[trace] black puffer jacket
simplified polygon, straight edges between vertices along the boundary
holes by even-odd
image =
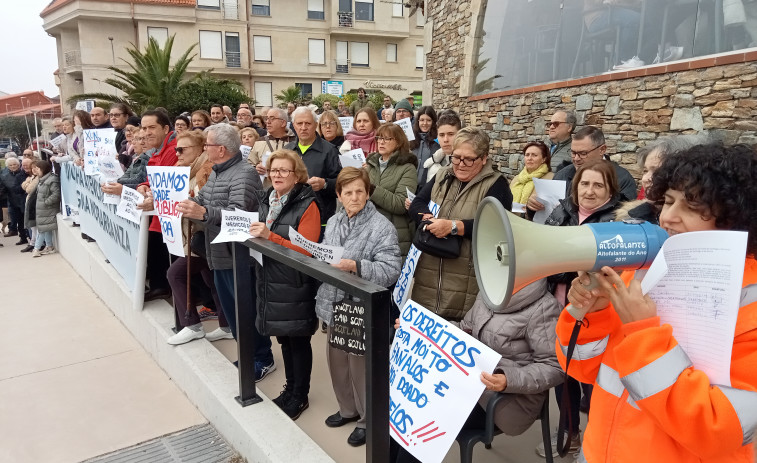
[[[305,336],[314,334],[317,327],[317,319],[315,311],[315,296],[319,285],[318,281],[293,269],[286,265],[263,256],[263,266],[255,263],[257,300],[257,315],[256,326],[261,334],[272,336]],[[309,185],[297,184],[290,193],[290,199],[284,206],[279,216],[270,227],[271,231],[289,240],[289,226],[296,230],[304,213],[313,202],[317,203],[315,193]],[[260,200],[259,215],[261,221],[265,220],[269,211],[269,196],[273,188],[269,188]]]

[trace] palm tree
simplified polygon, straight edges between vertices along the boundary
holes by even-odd
[[[69,103],[84,99],[93,99],[105,101],[126,103],[139,113],[148,108],[157,106],[168,107],[172,106],[174,95],[188,82],[185,78],[187,68],[197,54],[190,54],[197,44],[194,44],[186,50],[173,66],[170,66],[171,54],[175,36],[171,35],[167,40],[163,49],[154,38],[150,38],[143,53],[133,43],[127,50],[133,62],[123,60],[131,70],[126,70],[113,66],[108,66],[109,70],[116,74],[112,77],[102,81],[122,92],[123,96],[104,93],[88,93],[71,96],[68,100]]]
[[[280,101],[285,105],[289,103],[300,103],[302,98],[301,89],[299,85],[294,85],[282,90],[280,94],[275,95],[275,98]]]

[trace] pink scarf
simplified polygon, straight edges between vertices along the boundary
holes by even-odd
[[[589,216],[609,202],[611,198],[607,198],[609,199],[604,203],[601,205],[593,209],[587,209],[579,205],[579,211],[578,209],[579,217],[579,224],[582,224]]]
[[[361,148],[366,156],[377,151],[377,144],[375,140],[375,130],[365,134],[360,134],[354,129],[352,129],[343,137],[350,142],[351,149]]]

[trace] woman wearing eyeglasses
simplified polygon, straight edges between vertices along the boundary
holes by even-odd
[[[523,151],[524,161],[524,167],[522,171],[512,179],[510,186],[514,203],[527,204],[529,198],[534,190],[533,178],[539,178],[547,180],[552,179],[554,175],[551,171],[550,162],[551,157],[547,145],[540,141],[534,141],[526,144]]]
[[[272,401],[295,421],[309,405],[308,398],[312,365],[311,338],[317,327],[317,318],[315,312],[315,298],[318,282],[286,265],[264,256],[262,266],[256,263],[257,329],[263,335],[276,336],[281,348],[285,369],[286,383],[280,395]],[[307,252],[292,243],[289,234],[290,226],[308,240],[318,242],[321,230],[321,215],[314,192],[308,183],[308,171],[303,161],[294,151],[281,149],[273,152],[267,162],[267,169],[272,185],[260,199],[259,216],[262,222],[253,223],[250,228],[251,235],[274,242],[309,256]]]
[[[377,152],[370,154],[366,160],[366,168],[369,174],[372,191],[371,200],[379,212],[392,222],[397,231],[401,253],[404,259],[412,243],[414,229],[406,212],[404,204],[407,197],[407,191],[414,192],[417,187],[417,157],[410,151],[408,141],[402,129],[398,125],[387,123],[376,129]],[[359,110],[358,115],[370,115],[375,119],[375,112],[367,110]]]
[[[474,270],[471,250],[474,219],[478,205],[484,197],[491,196],[500,201],[506,210],[512,210],[512,196],[507,180],[492,167],[492,161],[488,158],[489,138],[483,130],[467,126],[458,132],[453,142],[452,164],[439,170],[436,176],[428,181],[411,203],[409,214],[419,224],[428,219],[427,229],[438,238],[450,236],[462,236],[458,258],[441,258],[426,253],[422,253],[416,268],[412,299],[447,320],[460,321],[471,308],[479,291]],[[429,200],[440,206],[435,219],[429,208]]]
[[[318,131],[324,139],[336,147],[337,149],[341,147],[345,140],[345,139],[341,125],[334,111],[326,110],[321,115],[318,122]]]
[[[362,149],[366,157],[371,153],[377,152],[377,146],[375,138],[379,123],[375,111],[368,107],[359,109],[356,113],[353,120],[353,128],[344,136],[345,141],[339,149],[342,154],[358,148]]]

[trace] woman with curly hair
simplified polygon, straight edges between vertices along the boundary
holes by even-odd
[[[633,278],[635,272],[626,272],[621,276],[605,266],[598,275],[599,289],[587,290],[588,277],[584,274],[575,279],[568,294],[569,302],[579,308],[590,308],[579,335],[569,374],[580,381],[595,383],[590,415],[578,461],[590,463],[608,461],[623,463],[640,461],[713,462],[752,462],[755,456],[752,439],[757,427],[757,368],[757,267],[757,183],[757,154],[747,145],[705,144],[666,156],[654,174],[646,196],[661,207],[659,223],[671,236],[680,233],[714,230],[744,231],[748,233],[740,306],[735,331],[730,368],[730,385],[712,384],[706,373],[694,367],[674,336],[672,326],[661,323],[654,300],[642,293],[639,281]],[[576,321],[567,311],[563,311],[557,325],[558,347],[556,351],[561,364],[565,369],[565,349]]]

